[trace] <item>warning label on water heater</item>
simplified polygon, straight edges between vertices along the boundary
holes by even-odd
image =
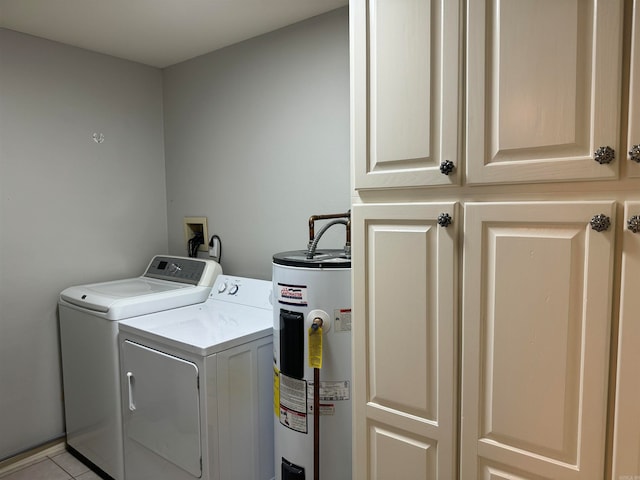
[[[347,309],[340,309],[334,310],[334,323],[336,332],[351,332],[351,308]]]
[[[277,298],[279,303],[283,304],[301,306],[308,306],[307,293],[307,286],[301,285],[294,285],[278,283],[277,294]]]
[[[320,416],[335,415],[336,406],[335,401],[350,400],[350,382],[346,380],[344,381],[321,381],[319,391],[319,400],[326,403],[320,403]],[[307,412],[311,415],[313,415],[314,381],[308,381],[307,399],[308,407]]]
[[[301,380],[286,376],[280,372],[279,379],[280,390],[279,407],[279,419],[281,424],[293,430],[307,434],[307,381]]]
[[[340,381],[320,381],[319,394],[320,401],[341,401],[350,399],[350,381],[346,380]],[[308,385],[308,401],[312,403],[313,401],[313,392],[314,382],[309,380]]]

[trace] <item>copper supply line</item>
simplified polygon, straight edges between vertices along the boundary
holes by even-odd
[[[344,218],[350,219],[350,211],[346,213],[331,214],[313,215],[309,219],[309,241],[312,242],[315,237],[315,222],[319,220],[333,219]],[[350,228],[347,231],[347,241],[349,242],[351,241],[350,234]]]
[[[314,461],[313,459],[314,467],[314,480],[320,480],[320,433],[319,429],[320,407],[319,395],[320,373],[320,368],[314,368],[314,385],[313,400],[314,422]]]
[[[314,480],[320,480],[320,420],[320,396],[319,392],[320,388],[320,368],[316,367],[314,369],[313,404],[313,416],[314,436],[313,440],[314,458],[313,462],[314,468]],[[322,318],[317,317],[313,320],[311,328],[312,328],[316,335],[322,335],[320,327],[324,326]]]
[[[314,215],[309,218],[309,240],[307,252],[307,259],[313,259],[317,245],[321,237],[328,228],[336,224],[344,224],[346,227],[346,240],[344,250],[347,258],[351,258],[351,229],[350,210],[349,212],[334,214]],[[315,234],[315,222],[318,220],[324,220],[326,219],[333,219],[333,221],[326,224],[320,231],[317,238]]]
[[[309,243],[307,255],[309,259],[313,258],[317,244],[320,238],[329,227],[335,224],[340,223],[346,225],[346,234],[345,253],[350,259],[351,249],[351,229],[350,210],[346,213],[332,214],[314,215],[309,218]],[[320,480],[320,397],[319,393],[320,385],[320,368],[314,368],[313,415],[314,413],[314,437],[313,441],[314,445],[313,476],[314,480]],[[315,237],[315,222],[319,220],[334,220],[336,221],[327,223],[320,232],[317,239]],[[322,326],[322,319],[318,318],[312,323],[315,328]]]

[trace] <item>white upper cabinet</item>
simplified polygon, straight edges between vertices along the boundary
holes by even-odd
[[[353,0],[351,4],[352,80],[352,134],[356,189],[407,187],[430,185],[459,184],[459,127],[460,1],[454,0]]]
[[[634,2],[633,17],[633,25],[631,45],[630,88],[628,106],[629,106],[628,123],[627,157],[629,158],[627,172],[627,176],[634,177],[640,177],[640,6],[638,2]]]
[[[621,90],[622,0],[597,1],[593,0],[469,0],[467,16],[466,75],[466,179],[469,184],[561,181],[616,178],[626,153],[619,151]]]

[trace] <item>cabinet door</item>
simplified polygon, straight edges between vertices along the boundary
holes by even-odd
[[[464,279],[462,330],[461,479],[603,480],[604,472],[605,432],[607,400],[612,268],[614,241],[613,217],[615,210],[613,202],[535,202],[531,203],[470,203],[465,206]],[[612,227],[599,233],[590,226],[590,221],[597,213],[609,217]]]
[[[618,151],[621,65],[622,0],[599,1],[593,0],[522,0],[516,1],[468,0],[467,71],[466,165],[468,183],[532,182],[615,178],[625,155]],[[601,164],[594,160],[594,152],[601,147],[615,149],[615,160],[608,164]]]
[[[637,315],[640,310],[640,274],[640,233],[634,233],[629,229],[624,230],[622,244],[622,256],[620,314],[618,341],[617,381],[615,407],[613,454],[613,471],[612,480],[640,478],[640,376],[638,370],[640,363],[640,322]],[[640,201],[625,203],[625,219],[629,220],[640,215]]]
[[[460,181],[455,169],[449,175],[441,173],[440,164],[446,160],[458,164],[459,99],[459,36],[460,0],[354,0],[350,2],[351,32],[352,96],[352,141],[356,189],[452,184]]]
[[[353,238],[354,318],[353,325],[354,349],[354,391],[354,480],[385,480],[393,478],[450,480],[456,478],[457,355],[456,234],[456,204],[381,204],[355,205],[352,211]],[[436,220],[443,213],[448,214],[454,222],[448,226],[440,226]]]
[[[627,163],[628,168],[626,173],[631,177],[640,177],[640,3],[636,0],[633,4],[632,27],[631,54],[630,77],[628,128],[627,153],[628,157],[632,160]]]

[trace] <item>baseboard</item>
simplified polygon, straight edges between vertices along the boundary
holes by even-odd
[[[57,455],[66,451],[66,445],[64,437],[61,437],[29,450],[4,460],[0,462],[0,478],[32,464],[36,463],[44,458]]]

